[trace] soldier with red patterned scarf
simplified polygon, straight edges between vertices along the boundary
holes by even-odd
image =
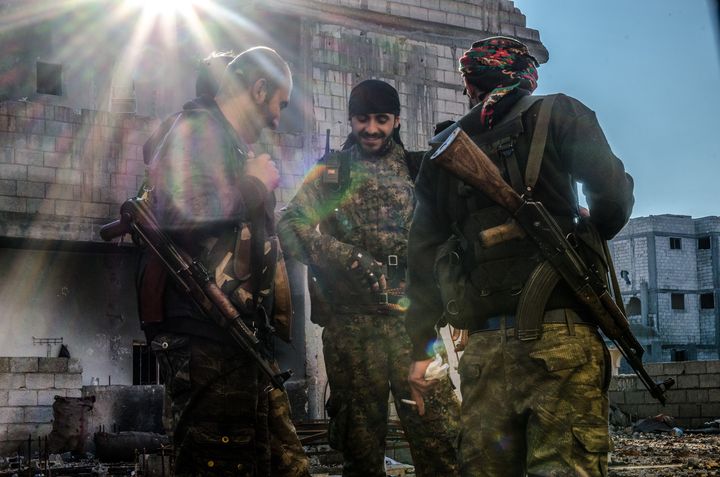
[[[483,242],[482,233],[510,220],[510,214],[482,192],[474,189],[428,159],[424,161],[416,184],[417,204],[409,237],[408,254],[410,304],[405,323],[413,344],[413,362],[408,377],[419,412],[424,413],[423,394],[434,386],[423,378],[433,356],[429,351],[437,339],[436,324],[443,319],[455,327],[468,330],[469,338],[459,366],[462,400],[459,448],[461,475],[469,477],[576,476],[607,476],[609,355],[596,326],[589,319],[589,312],[563,281],[541,282],[538,270],[549,265],[529,236],[513,237],[492,245]],[[540,97],[531,95],[537,84],[537,64],[525,45],[513,38],[495,37],[475,42],[460,60],[459,68],[472,110],[430,142],[438,145],[458,126],[494,162],[508,184],[519,193],[542,203],[564,232],[577,238],[579,253],[602,272],[608,269],[601,241],[611,239],[626,223],[633,207],[633,181],[609,147],[593,111],[575,99],[561,94]],[[590,213],[579,207],[574,182],[582,182]]]

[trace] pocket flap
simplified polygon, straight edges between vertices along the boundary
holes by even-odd
[[[584,348],[578,343],[565,343],[552,348],[529,353],[530,357],[543,363],[547,370],[550,372],[566,369],[570,369],[578,367],[588,362],[588,357]]]
[[[586,451],[593,453],[606,453],[610,451],[610,441],[607,429],[600,426],[573,426],[572,431],[575,437],[582,445]]]
[[[158,353],[170,350],[188,347],[191,339],[187,336],[179,336],[175,335],[171,336],[161,335],[156,336],[151,342],[150,346],[153,352]]]

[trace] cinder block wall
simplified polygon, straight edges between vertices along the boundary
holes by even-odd
[[[672,376],[677,384],[667,392],[667,404],[663,406],[653,398],[636,375],[621,375],[613,378],[610,388],[610,402],[635,419],[664,414],[674,417],[679,426],[693,428],[702,427],[704,423],[720,418],[720,361],[698,361],[651,363],[645,365],[648,374],[657,382]]]
[[[34,448],[38,437],[45,437],[52,429],[53,412],[52,407],[56,395],[67,397],[80,397],[82,385],[82,368],[77,359],[71,358],[17,357],[0,357],[0,456],[9,455],[20,449],[21,453],[25,453],[28,437],[32,435]]]
[[[0,219],[0,236],[7,237],[78,241],[100,241],[99,228],[111,218],[116,218],[121,202],[136,195],[144,177],[142,146],[159,123],[159,119],[82,109],[79,113],[68,107],[21,101],[0,101]],[[295,135],[280,136],[271,133],[264,140],[264,147],[273,151],[285,176],[280,195],[281,202],[289,200],[289,193],[302,176],[302,137]]]

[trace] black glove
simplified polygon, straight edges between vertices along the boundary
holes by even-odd
[[[379,292],[383,291],[385,282],[383,269],[370,254],[359,248],[354,248],[351,253],[346,266],[349,275],[355,282],[359,288],[369,288],[371,292]]]

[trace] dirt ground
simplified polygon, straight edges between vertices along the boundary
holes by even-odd
[[[614,431],[612,437],[614,448],[610,456],[609,477],[699,477],[720,476],[720,434],[684,434],[679,436],[669,433],[633,433],[629,430]]]

